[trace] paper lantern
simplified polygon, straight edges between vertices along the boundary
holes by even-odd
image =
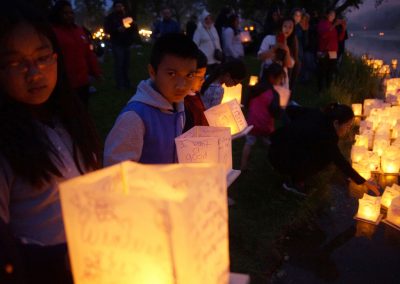
[[[221,127],[229,127],[232,135],[237,134],[245,130],[248,126],[239,104],[237,100],[232,100],[232,101],[221,104],[213,107],[205,111],[204,113],[210,126]]]
[[[356,163],[352,163],[352,166],[354,169],[356,171],[365,179],[367,180],[371,178],[371,171],[368,165],[364,165]]]
[[[385,150],[385,149],[389,147],[390,142],[389,140],[378,137],[379,138],[375,138],[374,142],[373,151],[374,152],[378,154],[379,156],[383,156],[382,155]]]
[[[258,76],[250,76],[249,85],[249,86],[253,86],[257,84],[258,82]]]
[[[387,217],[387,221],[399,227],[400,227],[400,195],[392,200],[391,204],[388,210]]]
[[[232,143],[230,129],[225,127],[195,126],[175,139],[177,150],[177,154],[179,163],[220,163],[224,165],[226,171],[230,171],[232,168]]]
[[[247,31],[242,31],[240,34],[240,38],[242,43],[246,43],[251,41],[252,39],[250,33]]]
[[[380,213],[380,205],[381,197],[377,197],[371,196],[367,194],[364,194],[362,199],[359,199],[359,206],[358,211],[356,217],[362,219],[373,222],[379,221],[378,220]]]
[[[371,151],[368,151],[367,156],[366,162],[371,172],[375,172],[380,171],[380,165],[381,159],[379,155],[378,154]]]
[[[362,114],[362,104],[352,104],[352,109],[354,113],[355,116],[361,116]]]
[[[220,165],[193,164],[179,165],[144,165],[131,162],[125,162],[61,183],[60,188],[62,210],[75,284],[107,283],[130,284],[142,283],[173,284],[193,283],[197,284],[208,283],[228,283],[229,260],[228,249],[228,221],[225,169]]]
[[[126,28],[130,28],[132,23],[133,23],[133,19],[130,17],[126,17],[124,18],[123,19],[123,26]]]
[[[395,146],[390,146],[385,149],[385,150],[381,157],[381,161],[382,171],[385,173],[398,173],[400,168],[400,148],[399,148]]]
[[[351,159],[353,163],[358,163],[364,158],[368,151],[367,151],[366,147],[362,146],[353,145],[351,151]]]
[[[381,204],[387,208],[389,208],[392,202],[392,200],[398,196],[400,196],[400,187],[396,184],[395,184],[391,187],[386,187],[384,192],[382,196]]]
[[[363,147],[367,149],[368,149],[369,141],[368,142],[369,138],[367,135],[355,135],[355,140],[356,140],[354,145],[356,146]]]
[[[390,78],[392,79],[388,79],[384,82],[386,82],[386,89],[385,93],[387,97],[389,94],[393,95],[397,94],[398,90],[400,90],[400,78]]]
[[[242,92],[242,83],[241,85],[240,83],[236,85],[231,87],[227,87],[224,83],[223,85],[224,93],[223,98],[221,103],[225,103],[235,99],[240,103],[241,102]]]

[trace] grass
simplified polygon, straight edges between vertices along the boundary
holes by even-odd
[[[327,184],[331,177],[336,175],[335,169],[330,168],[308,181],[308,185],[315,190],[308,199],[301,199],[281,189],[283,178],[273,171],[267,159],[267,150],[264,145],[257,144],[253,147],[248,166],[253,170],[242,174],[228,190],[229,196],[235,200],[236,204],[229,209],[231,271],[249,273],[259,277],[260,283],[264,283],[280,259],[280,255],[276,247],[277,240],[283,236],[287,228],[302,225],[320,208],[326,207],[329,202],[329,192],[327,188]],[[315,80],[305,85],[299,85],[295,93],[295,100],[303,105],[316,107],[324,105],[330,101],[339,101],[343,103],[361,102],[363,98],[375,96],[379,93],[379,82],[361,61],[350,56],[346,56],[343,61],[339,76],[331,88],[320,96],[317,95]],[[106,80],[95,84],[98,91],[91,99],[90,111],[95,121],[102,142],[111,128],[119,112],[133,94],[134,90],[122,92],[114,88],[111,53],[106,55],[102,64]],[[149,44],[132,50],[131,69],[130,79],[135,87],[140,80],[148,78],[147,67],[150,50]],[[234,168],[240,168],[240,160],[244,139],[233,140],[233,154]],[[245,61],[251,75],[258,74],[260,65],[259,61],[253,56],[246,56]],[[345,150],[351,144],[348,139],[343,145]],[[244,89],[244,100],[248,90]]]

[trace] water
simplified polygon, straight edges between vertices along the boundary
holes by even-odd
[[[396,58],[400,61],[400,31],[391,30],[387,31],[368,31],[348,31],[349,38],[346,42],[346,46],[347,50],[356,55],[360,56],[364,54],[368,54],[374,58],[378,59],[382,59],[387,63],[385,64],[390,64],[391,60]],[[382,32],[385,34],[382,36],[378,35]]]

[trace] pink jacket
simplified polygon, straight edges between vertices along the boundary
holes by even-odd
[[[248,124],[254,126],[250,133],[251,135],[260,136],[268,136],[274,131],[274,127],[275,121],[273,117],[269,111],[269,107],[273,99],[273,93],[271,88],[260,95],[251,99],[249,103],[249,108],[248,112],[247,119]]]
[[[343,40],[345,35],[345,29],[342,29],[342,33],[338,34],[336,27],[330,22],[326,19],[321,19],[317,26],[318,40],[318,52],[338,51],[338,44],[339,40]]]

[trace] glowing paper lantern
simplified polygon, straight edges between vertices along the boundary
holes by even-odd
[[[353,163],[358,163],[364,158],[368,151],[367,151],[366,147],[362,146],[353,145],[351,151],[351,159]]]
[[[198,284],[205,283],[228,283],[228,273],[229,269],[226,182],[224,168],[220,165],[191,164],[181,165],[144,165],[131,162],[125,162],[65,182],[60,185],[61,202],[74,280],[75,284],[106,283],[131,284],[140,283],[175,284],[192,283]]]
[[[400,195],[392,200],[391,204],[388,210],[387,217],[387,221],[399,227],[400,227]]]
[[[377,137],[379,138],[376,137],[374,141],[373,152],[377,153],[379,156],[383,156],[382,155],[385,150],[385,149],[389,147],[390,141],[386,139],[381,138]]]
[[[242,31],[240,34],[240,38],[242,43],[246,43],[251,41],[252,39],[250,34],[249,31]]]
[[[232,100],[232,101],[215,106],[205,111],[204,113],[210,126],[221,127],[229,127],[232,135],[238,134],[240,132],[244,131],[248,126],[239,104],[237,100]]]
[[[223,85],[224,93],[223,98],[221,103],[225,103],[235,99],[240,103],[241,102],[242,92],[242,84],[238,83],[236,86],[228,87],[224,84]]]
[[[355,140],[356,140],[354,145],[356,146],[363,147],[367,149],[368,149],[369,141],[368,142],[369,137],[366,135],[355,135]]]
[[[385,90],[386,97],[389,95],[395,95],[400,89],[400,78],[390,78],[392,79],[388,79],[385,81],[386,85],[386,92]]]
[[[132,23],[133,23],[133,19],[130,17],[126,17],[124,18],[123,19],[123,26],[126,28],[130,28]]]
[[[179,163],[222,163],[228,172],[232,169],[232,141],[229,127],[224,127],[196,126],[175,139]]]
[[[392,200],[398,196],[400,196],[400,188],[397,184],[393,184],[393,186],[391,187],[386,187],[384,192],[382,196],[381,204],[387,208],[389,208],[392,202]]]
[[[400,168],[400,148],[397,147],[392,145],[392,146],[387,147],[382,155],[381,160],[382,171],[385,173],[398,173]]]
[[[352,104],[352,109],[354,113],[355,116],[361,116],[362,114],[362,104]]]
[[[378,220],[380,213],[380,205],[381,197],[377,197],[371,196],[367,194],[364,194],[362,199],[359,199],[359,206],[358,211],[356,217],[362,219],[373,222],[379,221]]]
[[[250,76],[249,85],[249,86],[253,86],[257,84],[258,82],[258,76]]]
[[[363,178],[367,180],[371,178],[371,171],[368,165],[365,165],[356,163],[352,163],[352,165],[353,169],[357,171]]]

